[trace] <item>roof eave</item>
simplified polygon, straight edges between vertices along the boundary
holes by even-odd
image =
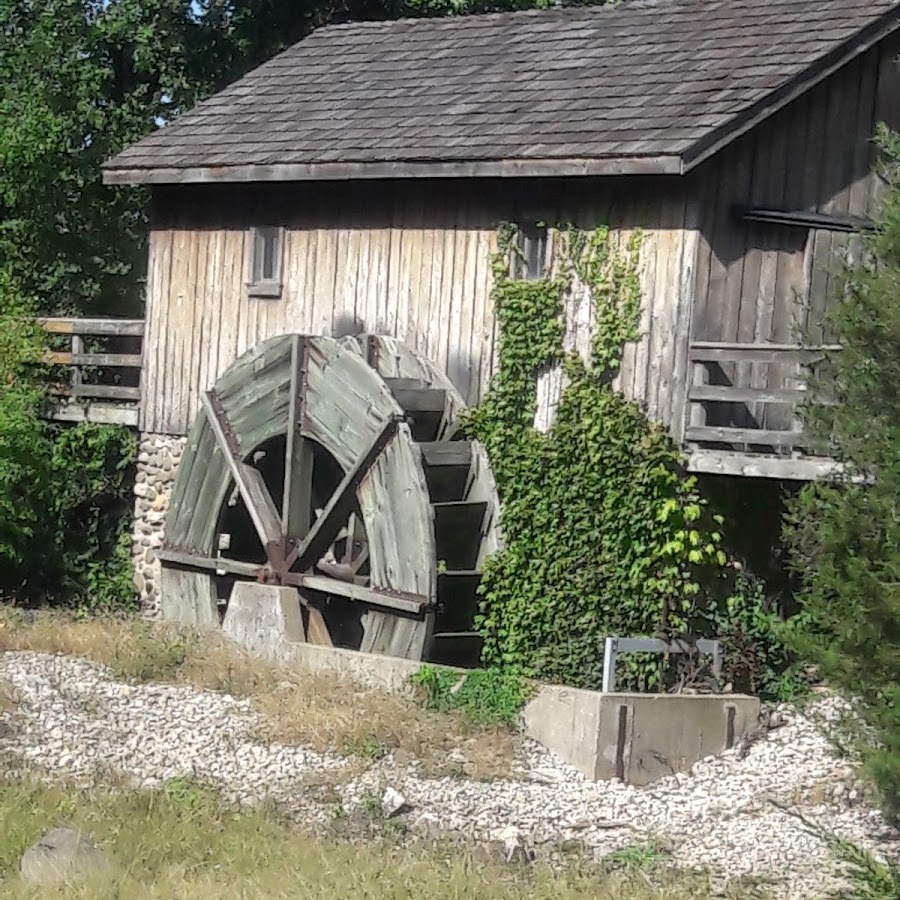
[[[108,185],[143,185],[283,182],[325,180],[425,178],[515,178],[617,175],[680,175],[684,171],[682,157],[669,155],[596,158],[592,159],[515,159],[450,162],[425,161],[417,162],[352,162],[190,167],[130,167],[126,164],[107,164],[103,170],[103,182]]]
[[[845,43],[802,72],[782,87],[764,98],[721,128],[715,130],[684,153],[683,172],[688,172],[819,84],[856,57],[870,49],[900,28],[900,4]]]

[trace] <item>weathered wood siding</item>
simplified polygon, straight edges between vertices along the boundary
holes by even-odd
[[[471,404],[483,396],[495,364],[497,332],[491,300],[491,255],[496,251],[496,229],[501,221],[572,222],[585,228],[609,223],[616,243],[624,248],[636,227],[643,231],[640,265],[644,301],[642,341],[628,349],[620,380],[625,392],[646,401],[650,414],[680,426],[683,419],[687,337],[694,263],[699,242],[697,205],[685,203],[682,181],[666,179],[511,182],[440,182],[187,188],[156,191],[151,241],[141,429],[150,432],[185,434],[197,413],[200,395],[242,351],[270,336],[290,332],[341,336],[372,331],[397,337],[436,361]],[[284,289],[281,299],[249,298],[250,226],[275,223],[286,227],[283,273]],[[592,311],[576,296],[567,312],[569,346],[586,347]]]
[[[760,207],[870,218],[876,211],[884,185],[875,173],[876,149],[871,139],[880,120],[900,127],[900,72],[895,63],[900,44],[895,38],[856,58],[824,82],[698,168],[687,180],[703,205],[692,334],[695,340],[739,342],[790,342],[808,328],[813,341],[821,339],[821,318],[841,259],[862,249],[860,239],[845,233],[742,221],[736,211],[742,207]]]
[[[900,75],[894,63],[900,42],[895,38],[866,53],[683,178],[664,176],[614,178],[352,182],[158,188],[155,192],[151,241],[141,427],[145,431],[185,435],[197,412],[200,394],[242,351],[270,336],[291,331],[340,336],[369,331],[394,336],[436,361],[471,404],[483,395],[496,364],[497,330],[492,306],[490,261],[500,221],[572,223],[588,228],[607,223],[621,247],[638,227],[644,234],[640,257],[643,304],[641,340],[627,349],[619,383],[625,393],[644,402],[650,415],[668,423],[677,440],[684,434],[687,382],[709,376],[687,362],[689,340],[790,343],[804,328],[813,341],[822,338],[820,320],[833,286],[836,263],[845,253],[861,253],[860,238],[832,231],[746,222],[735,211],[752,206],[865,217],[875,213],[884,186],[873,172],[876,152],[870,138],[879,120],[900,127]],[[281,299],[248,298],[252,225],[282,225],[286,227]],[[792,387],[792,367],[743,363],[719,372],[721,383],[760,388]],[[568,347],[587,350],[593,312],[588,301],[575,293],[566,311]],[[549,376],[540,383],[544,418],[549,419],[560,392],[560,378]],[[770,406],[768,415],[791,416],[790,410]],[[690,419],[705,412],[695,404]],[[734,415],[754,414],[742,407]]]
[[[835,74],[692,172],[687,179],[690,191],[702,204],[691,340],[736,343],[827,343],[822,321],[827,304],[838,294],[838,279],[843,261],[862,254],[861,237],[832,229],[777,225],[745,220],[740,213],[748,208],[812,212],[835,216],[865,218],[875,216],[885,186],[876,171],[877,148],[872,140],[878,122],[900,127],[900,73],[895,62],[900,44],[895,37],[851,61]],[[725,363],[691,368],[687,376],[693,383],[776,390],[801,388],[803,376],[796,364]],[[795,408],[789,403],[690,404],[689,424],[784,429],[796,428]]]

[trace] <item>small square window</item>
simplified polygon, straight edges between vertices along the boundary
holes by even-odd
[[[271,298],[279,298],[282,293],[282,269],[284,228],[272,226],[262,226],[251,229],[252,247],[251,278],[248,284],[248,293],[250,297]]]
[[[547,243],[547,227],[542,225],[534,224],[520,226],[516,235],[516,252],[514,262],[514,276],[519,279],[526,280],[538,280],[543,276],[546,263]]]

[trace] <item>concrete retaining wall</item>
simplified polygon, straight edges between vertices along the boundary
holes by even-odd
[[[525,733],[548,747],[588,777],[596,780],[616,777],[633,784],[645,784],[670,773],[687,771],[696,760],[722,752],[757,725],[760,708],[759,699],[743,695],[652,695],[619,693],[609,694],[543,684],[526,707],[523,714]],[[240,582],[233,590],[223,625],[225,634],[246,650],[279,665],[346,678],[362,686],[401,692],[410,691],[409,678],[422,666],[419,662],[306,644],[295,590]]]
[[[632,784],[646,784],[666,775],[688,771],[693,763],[704,757],[721,753],[757,726],[760,709],[759,699],[744,695],[715,695],[610,693],[606,694],[557,686],[546,686],[539,691],[524,710],[525,732],[564,758],[584,774],[596,780],[615,777]]]
[[[308,672],[346,678],[363,687],[385,690],[395,693],[410,691],[409,679],[422,665],[416,661],[306,643],[297,596],[295,589],[238,581],[232,592],[223,625],[224,633],[243,648],[275,664]]]

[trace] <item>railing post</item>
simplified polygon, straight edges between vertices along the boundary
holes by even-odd
[[[81,366],[75,362],[74,357],[82,355],[84,351],[84,340],[82,336],[77,334],[72,334],[71,339],[71,352],[73,356],[73,360],[70,373],[70,381],[71,395],[76,398],[79,394],[79,389],[82,385],[82,373]]]
[[[701,401],[690,400],[690,386],[702,386],[709,383],[709,371],[706,364],[691,361],[691,383],[688,388],[688,406],[689,412],[688,425],[702,427],[707,424],[707,413],[705,404]]]
[[[721,681],[722,671],[722,653],[721,642],[715,639],[712,643],[712,674],[718,686]]]
[[[617,637],[607,637],[605,641],[603,665],[602,690],[605,693],[611,693],[615,691],[615,670],[618,641]]]

